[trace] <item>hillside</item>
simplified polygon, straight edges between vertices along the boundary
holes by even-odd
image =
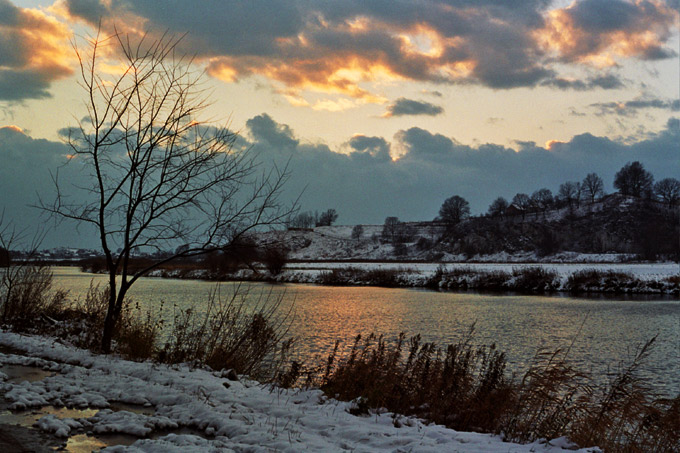
[[[363,233],[357,240],[352,237],[353,226],[329,226],[267,233],[258,237],[259,244],[280,243],[288,249],[288,260],[301,261],[329,260],[426,261],[599,261],[676,259],[680,253],[680,215],[678,209],[670,209],[657,202],[613,194],[591,204],[583,203],[577,207],[499,217],[472,217],[454,226],[432,222],[400,222],[390,234],[383,234],[384,225],[362,225]]]

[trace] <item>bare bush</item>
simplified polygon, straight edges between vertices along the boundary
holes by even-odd
[[[281,311],[282,297],[274,298],[271,294],[261,295],[254,303],[248,303],[249,293],[241,287],[237,287],[229,297],[223,299],[218,286],[210,295],[205,311],[198,311],[196,307],[176,310],[173,323],[169,328],[165,344],[159,352],[158,360],[168,363],[197,362],[203,363],[215,369],[233,369],[238,373],[266,379],[275,375],[293,344],[291,339],[286,340],[292,314],[290,310],[286,312]]]

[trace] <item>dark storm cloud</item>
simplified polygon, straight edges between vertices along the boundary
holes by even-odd
[[[417,115],[436,116],[443,113],[444,109],[440,106],[431,103],[420,101],[403,98],[398,98],[394,103],[388,106],[386,114],[383,116],[387,117],[411,115]]]
[[[343,223],[381,223],[386,216],[395,215],[403,219],[418,220],[433,218],[444,199],[456,193],[469,200],[474,211],[483,213],[496,196],[512,197],[517,192],[531,192],[544,186],[556,192],[561,183],[568,180],[580,180],[592,171],[600,174],[611,192],[614,173],[628,161],[639,160],[658,178],[679,177],[680,153],[676,146],[680,138],[680,121],[672,118],[664,130],[643,141],[628,145],[605,137],[582,134],[565,143],[553,143],[549,149],[532,142],[518,143],[516,149],[494,144],[471,146],[462,144],[451,138],[416,127],[401,131],[395,136],[392,148],[403,150],[398,160],[386,159],[390,146],[383,137],[354,136],[348,143],[352,151],[349,155],[336,153],[324,145],[299,143],[289,154],[271,145],[269,141],[253,141],[252,146],[262,158],[280,162],[292,155],[290,166],[292,177],[286,190],[290,197],[303,193],[301,200],[303,210],[335,207],[341,215]],[[269,125],[271,135],[285,129],[273,120]],[[288,139],[294,139],[294,135],[285,134]]]
[[[248,75],[259,74],[282,83],[290,90],[309,89],[334,92],[371,100],[371,94],[359,87],[359,81],[372,81],[377,71],[395,78],[440,83],[473,83],[500,89],[540,85],[583,89],[619,87],[620,80],[609,77],[569,82],[554,64],[556,60],[578,65],[590,58],[607,58],[605,65],[616,65],[616,58],[666,58],[674,53],[665,47],[678,14],[664,2],[629,2],[621,0],[584,0],[553,11],[549,0],[515,1],[485,0],[436,1],[387,0],[361,1],[260,0],[248,2],[188,2],[172,0],[160,7],[157,0],[124,1],[66,0],[65,5],[72,15],[96,24],[100,15],[109,28],[117,19],[121,28],[127,20],[151,30],[188,33],[182,45],[187,52],[210,60],[208,70],[211,75],[229,81]],[[355,76],[345,77],[340,70],[351,71]]]
[[[47,201],[52,201],[55,193],[52,177],[59,172],[60,176],[74,182],[79,181],[79,170],[73,166],[69,168],[64,167],[70,149],[65,144],[42,139],[33,139],[18,129],[11,127],[0,127],[0,194],[0,212],[4,212],[4,222],[14,222],[14,226],[19,230],[27,229],[29,239],[38,228],[49,229],[52,225],[39,209],[35,208],[41,198]],[[56,245],[60,235],[64,235],[67,230],[52,231],[45,240]]]
[[[281,169],[287,164],[291,175],[283,193],[286,200],[300,199],[302,210],[320,210],[333,207],[339,212],[343,223],[380,223],[388,216],[397,216],[404,220],[433,219],[444,199],[456,194],[469,200],[474,212],[484,212],[497,195],[510,198],[517,192],[530,193],[543,186],[554,191],[566,180],[581,180],[587,173],[596,172],[602,176],[607,190],[611,192],[614,173],[629,161],[639,160],[658,179],[680,176],[680,120],[672,118],[664,129],[637,143],[630,144],[582,133],[565,143],[553,142],[549,149],[532,142],[521,142],[514,148],[491,144],[472,146],[462,144],[451,138],[414,127],[395,134],[392,148],[399,150],[399,159],[390,159],[390,143],[382,137],[355,136],[348,140],[349,154],[336,153],[324,144],[311,144],[301,141],[290,128],[263,114],[250,120],[247,129],[249,139],[243,137],[239,145],[256,155],[264,171],[276,164]],[[0,129],[0,209],[4,209],[8,218],[19,218],[34,225],[41,224],[37,212],[26,206],[37,203],[37,193],[48,200],[55,195],[49,174],[59,168],[61,178],[83,185],[76,157],[63,168],[69,149],[62,143],[33,139],[15,128],[6,127]],[[96,244],[96,235],[85,232],[79,235],[62,228],[47,238],[54,244]]]
[[[70,33],[66,27],[41,12],[17,7],[7,0],[0,0],[0,101],[19,101],[46,97],[50,96],[49,89],[52,82],[69,75],[72,71],[67,62],[70,49],[68,40]]]

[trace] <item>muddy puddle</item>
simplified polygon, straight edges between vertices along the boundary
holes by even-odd
[[[44,370],[40,368],[23,365],[5,364],[0,365],[0,371],[9,377],[4,382],[16,383],[20,383],[24,381],[35,382],[54,375],[55,373],[51,371]]]

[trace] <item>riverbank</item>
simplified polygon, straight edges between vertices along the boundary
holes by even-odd
[[[319,390],[283,389],[260,384],[242,377],[237,380],[229,380],[226,373],[180,365],[168,366],[148,362],[140,363],[127,361],[111,356],[101,356],[65,345],[53,338],[20,335],[0,330],[0,346],[5,347],[0,354],[0,387],[17,421],[27,410],[37,413],[35,427],[60,441],[67,451],[77,451],[77,445],[93,445],[100,441],[99,447],[111,452],[138,451],[190,452],[195,451],[366,451],[555,452],[576,447],[564,438],[523,444],[504,442],[496,435],[456,431],[412,417],[406,417],[384,411],[376,411],[367,416],[351,415],[356,403],[331,400]],[[11,378],[2,371],[8,366],[48,370],[40,379],[26,380]],[[55,415],[54,407],[74,408],[67,417]],[[581,448],[579,452],[596,452],[598,448]]]
[[[148,276],[155,277],[225,281],[271,281],[285,283],[303,283],[342,286],[375,286],[436,289],[443,290],[473,290],[491,292],[517,292],[529,294],[560,292],[576,295],[595,293],[616,294],[641,294],[680,295],[680,268],[677,263],[463,263],[446,263],[342,262],[300,262],[287,264],[280,273],[273,275],[261,266],[230,273],[217,273],[204,269],[157,269]]]

